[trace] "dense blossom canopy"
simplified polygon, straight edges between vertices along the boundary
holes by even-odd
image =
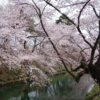
[[[9,4],[4,7],[5,8],[0,8],[0,16],[1,14],[0,21],[0,64],[7,64],[8,69],[14,69],[15,67],[19,67],[23,66],[21,62],[26,61],[30,62],[32,61],[36,61],[47,68],[51,73],[56,73],[56,70],[54,70],[53,66],[63,65],[69,74],[76,78],[68,69],[69,65],[72,70],[73,70],[72,66],[78,66],[74,71],[79,70],[77,69],[83,68],[82,73],[79,77],[83,75],[84,73],[88,73],[99,83],[100,78],[96,68],[99,66],[100,54],[100,25],[99,18],[100,20],[99,11],[100,6],[99,8],[100,3],[99,0],[30,0],[32,1],[26,0],[9,0]],[[27,66],[28,72],[26,73],[30,73],[30,70],[38,70],[39,74],[40,72],[43,79],[44,79],[48,78],[35,66]],[[31,80],[35,78],[38,82],[39,81],[36,77],[31,74]],[[95,69],[95,72],[92,71]],[[23,73],[22,77],[25,74]],[[95,68],[93,67],[96,66]],[[97,73],[98,75],[95,74]]]

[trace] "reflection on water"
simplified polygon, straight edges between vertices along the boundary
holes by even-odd
[[[47,87],[43,88],[35,89],[34,91],[34,88],[30,85],[32,84],[27,84],[27,85],[22,83],[18,84],[15,84],[3,87],[0,87],[0,100],[84,100],[85,96],[86,96],[86,92],[90,91],[90,90],[93,86],[93,81],[90,77],[89,75],[84,75],[81,79],[79,83],[76,83],[73,79],[72,77],[64,75],[58,75],[60,76],[53,77],[52,80],[53,80],[51,85]]]

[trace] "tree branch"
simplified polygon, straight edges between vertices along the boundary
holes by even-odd
[[[85,37],[82,32],[80,28],[80,19],[82,12],[87,5],[90,1],[91,0],[88,0],[84,5],[80,11],[78,18],[78,24],[77,29],[80,34],[85,42],[92,48],[92,46],[85,38]]]
[[[100,21],[98,22],[99,24],[99,33],[97,38],[94,44],[94,46],[91,53],[91,56],[89,65],[91,66],[93,64],[93,60],[96,49],[98,44],[100,40]],[[100,20],[100,15],[99,18]]]
[[[85,42],[92,48],[94,47],[85,39],[85,37],[80,29],[79,25],[78,24],[77,29],[78,31]]]
[[[78,27],[80,24],[80,17],[82,13],[82,12],[87,5],[90,1],[91,0],[88,0],[84,5],[80,11],[78,18]]]
[[[61,14],[73,24],[76,25],[73,20],[72,20],[67,16],[54,6],[49,2],[45,0],[44,0],[45,2],[56,10]]]
[[[97,17],[98,19],[99,17],[99,16],[96,11],[95,7],[91,4],[90,5],[93,9],[94,12]]]
[[[74,74],[71,73],[68,69],[62,57],[61,57],[59,52],[53,42],[49,36],[49,35],[46,30],[43,23],[42,19],[42,15],[40,9],[36,6],[38,5],[34,6],[37,8],[35,9],[38,9],[40,14],[38,14],[38,16],[40,19],[40,21],[42,28],[46,35],[48,39],[52,45],[58,56],[65,68],[70,75],[75,79],[77,78],[75,77]]]

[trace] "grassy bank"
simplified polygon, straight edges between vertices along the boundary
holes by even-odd
[[[100,89],[98,84],[95,84],[91,91],[88,93],[85,99],[86,100],[100,100]]]

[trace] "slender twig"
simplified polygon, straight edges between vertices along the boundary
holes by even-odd
[[[45,39],[45,36],[42,41],[39,43],[35,45],[34,46],[32,52],[34,52],[34,48],[43,43]]]
[[[83,6],[79,13],[78,20],[78,27],[80,24],[80,18],[82,13],[84,9],[90,1],[91,0],[88,0]]]
[[[89,4],[93,9],[94,12],[97,17],[98,19],[99,17],[99,15],[98,15],[96,10],[94,6],[91,4]]]

